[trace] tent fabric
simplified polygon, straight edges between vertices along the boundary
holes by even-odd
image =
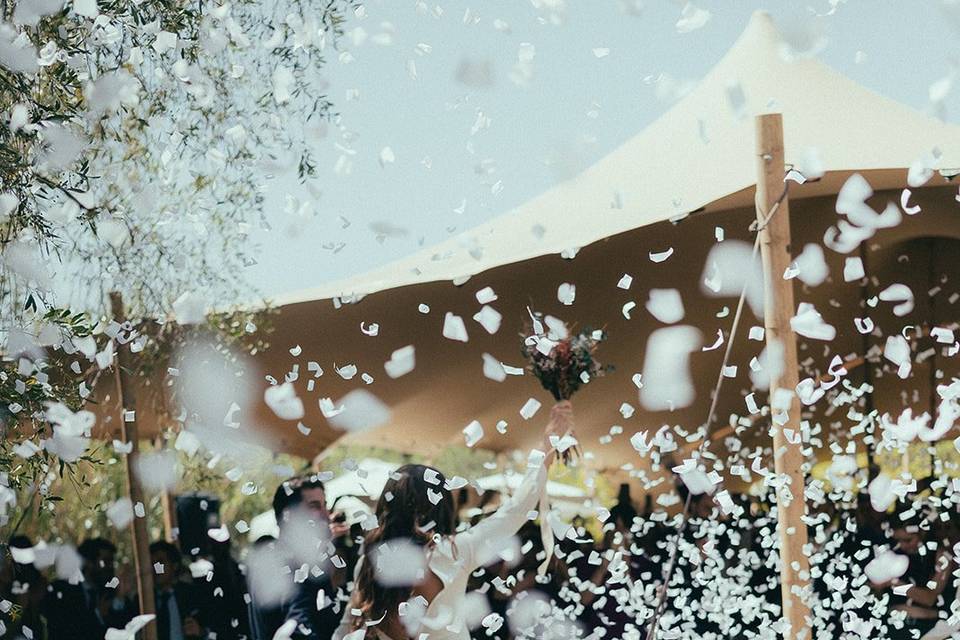
[[[907,168],[939,149],[938,169],[960,168],[960,129],[872,92],[814,59],[785,60],[780,36],[768,13],[756,12],[738,41],[700,83],[658,120],[578,176],[551,189],[518,208],[447,241],[363,275],[278,298],[279,304],[361,295],[415,283],[461,279],[501,265],[584,246],[617,233],[686,215],[699,209],[716,210],[752,204],[752,188],[756,180],[753,114],[783,112],[786,163],[812,170],[814,157],[824,172],[874,171]],[[902,186],[903,174],[886,172],[873,182],[875,189]],[[810,189],[809,196],[836,192],[835,180],[825,189]]]
[[[809,167],[812,148],[826,174],[820,180],[790,187],[790,212],[796,253],[808,243],[822,243],[825,231],[836,222],[835,195],[851,172],[861,172],[877,193],[869,203],[880,211],[888,201],[898,202],[912,165],[939,148],[941,170],[960,166],[960,130],[870,92],[814,60],[785,61],[780,54],[780,39],[768,16],[757,13],[737,43],[704,80],[657,122],[577,177],[475,230],[365,275],[282,298],[272,322],[271,346],[245,363],[248,393],[210,389],[211,416],[225,415],[234,401],[241,427],[210,424],[212,441],[254,440],[274,450],[312,457],[338,439],[428,454],[465,441],[461,430],[476,419],[485,432],[477,446],[499,451],[538,444],[551,399],[530,374],[494,381],[483,375],[484,357],[521,367],[520,336],[529,306],[579,326],[604,327],[611,337],[599,354],[617,370],[590,383],[574,398],[578,431],[591,467],[624,470],[655,485],[658,471],[641,462],[629,441],[632,434],[672,425],[696,443],[722,359],[722,349],[704,349],[729,330],[734,299],[712,297],[701,285],[708,256],[721,229],[725,241],[752,241],[753,195],[756,167],[753,114],[775,110],[783,112],[787,161]],[[798,302],[810,301],[839,332],[833,343],[802,340],[800,356],[805,376],[825,374],[832,355],[858,355],[883,346],[882,339],[857,333],[852,319],[863,315],[862,299],[876,294],[899,274],[896,246],[933,235],[960,239],[953,188],[936,174],[910,198],[924,210],[863,244],[864,263],[884,277],[867,283],[842,281],[846,255],[826,251],[831,278],[816,288],[794,285]],[[690,355],[689,372],[698,394],[689,406],[653,411],[641,407],[633,375],[643,371],[650,336],[665,326],[644,309],[651,288],[679,289],[686,314],[682,322],[698,330],[702,344]],[[731,415],[748,415],[745,398],[754,390],[748,372],[764,346],[739,334],[731,361],[739,372],[726,382],[717,414],[721,427]],[[372,395],[390,411],[386,420],[346,433],[333,427],[320,410],[323,397],[337,407],[346,395],[361,390]],[[291,381],[306,410],[300,420],[283,420],[261,400],[269,381]],[[489,285],[499,297],[489,305],[503,316],[500,330],[490,335],[472,318],[482,307],[474,294]],[[415,348],[416,368],[395,380],[383,368],[395,351],[411,345]],[[470,340],[462,343],[442,336],[448,313],[462,318]],[[880,327],[895,329],[903,324],[885,303],[872,312]],[[570,307],[557,300],[558,286],[576,284],[576,299]],[[763,427],[738,428],[744,442],[764,443]],[[545,405],[530,421],[518,412],[531,397]],[[914,396],[930,387],[917,367]],[[867,375],[862,368],[849,372],[850,383],[860,385]],[[673,255],[654,263],[649,256],[671,248]],[[634,277],[629,290],[616,286],[625,273]],[[748,312],[742,331],[763,321]],[[899,393],[879,399],[899,408]],[[825,426],[838,422],[839,415],[821,415]],[[581,248],[573,259],[559,255],[570,248]],[[921,281],[910,283],[920,300]]]

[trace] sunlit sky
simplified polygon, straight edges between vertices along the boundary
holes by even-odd
[[[355,275],[440,241],[513,208],[590,165],[648,125],[669,108],[677,86],[703,77],[737,39],[755,9],[767,10],[782,29],[822,43],[817,57],[847,76],[880,93],[926,112],[932,112],[930,85],[954,74],[960,55],[960,2],[841,2],[834,8],[828,0],[805,2],[697,2],[695,7],[711,14],[702,27],[684,33],[676,28],[685,4],[663,0],[522,0],[471,2],[396,0],[371,0],[360,15],[350,15],[337,50],[328,50],[326,77],[340,117],[316,143],[317,175],[310,190],[283,176],[271,182],[267,204],[273,230],[258,232],[253,239],[262,247],[248,277],[262,295],[272,296]],[[952,121],[960,111],[960,92],[950,91],[940,113]]]

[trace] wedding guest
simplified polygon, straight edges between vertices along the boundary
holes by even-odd
[[[157,633],[158,640],[192,640],[207,637],[208,621],[212,614],[212,604],[206,597],[199,585],[183,579],[183,566],[180,551],[174,544],[164,541],[157,541],[150,545],[151,562],[154,568],[154,584]]]
[[[208,580],[205,576],[198,581],[198,586],[204,591],[206,600],[211,604],[211,611],[207,621],[211,634],[215,633],[216,640],[237,640],[250,637],[249,623],[245,598],[247,591],[246,583],[242,570],[231,554],[231,540],[213,541],[210,548],[210,558],[212,569]]]
[[[125,602],[118,597],[115,564],[116,547],[105,538],[93,538],[85,541],[77,549],[82,561],[81,570],[83,580],[76,584],[62,578],[52,583],[43,603],[42,610],[47,622],[50,640],[84,640],[104,637],[108,628],[122,628],[131,617]]]
[[[338,575],[328,556],[334,555],[342,540],[349,532],[349,524],[339,519],[332,521],[327,506],[323,482],[314,474],[288,479],[278,487],[273,497],[273,508],[280,532],[278,540],[273,545],[279,556],[285,556],[288,570],[284,572],[292,584],[278,606],[257,603],[256,589],[251,589],[251,629],[255,640],[271,640],[280,628],[290,631],[289,637],[313,640],[329,640],[338,624],[338,616],[332,605],[338,598]],[[297,577],[303,564],[309,566],[305,575]]]

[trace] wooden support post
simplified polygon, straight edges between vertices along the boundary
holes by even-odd
[[[790,324],[795,308],[792,282],[783,277],[791,262],[791,236],[788,201],[785,195],[777,206],[784,189],[785,166],[782,115],[767,114],[756,117],[757,187],[757,213],[765,288],[764,320],[767,346],[770,351],[783,351],[783,373],[770,381],[770,397],[772,402],[780,388],[792,394],[786,423],[779,425],[773,421],[773,438],[775,470],[779,477],[789,479],[789,493],[778,491],[778,533],[780,545],[783,616],[790,624],[790,631],[785,637],[790,640],[811,638],[811,621],[809,608],[801,594],[809,586],[809,560],[803,551],[807,541],[807,529],[802,519],[805,513],[804,477],[802,445],[799,441],[800,427],[800,402],[796,393],[799,377],[796,337]],[[771,415],[784,411],[771,408]],[[776,213],[767,220],[776,205]]]
[[[164,539],[169,542],[175,543],[177,538],[176,534],[177,530],[177,517],[175,505],[175,498],[168,489],[163,489],[160,493],[160,500],[162,516],[163,532]],[[153,441],[154,448],[159,452],[163,447],[163,438],[158,434]]]
[[[176,543],[177,539],[176,531],[178,527],[176,514],[175,497],[168,491],[164,490],[160,496],[163,520],[164,539],[169,542]]]
[[[123,441],[131,445],[131,450],[125,457],[125,469],[128,482],[129,496],[134,506],[139,503],[147,506],[140,480],[135,471],[139,453],[139,439],[136,418],[128,423],[125,419],[125,411],[135,411],[136,405],[135,393],[130,378],[130,373],[133,369],[129,360],[130,352],[128,347],[118,345],[114,369],[119,405],[119,414]],[[130,526],[133,545],[134,564],[136,568],[139,609],[141,614],[155,614],[154,575],[149,550],[150,541],[146,518],[134,517]],[[124,323],[125,319],[122,297],[118,292],[110,292],[110,301],[113,318],[119,323]],[[157,640],[156,624],[149,624],[142,631],[140,637],[144,640]]]

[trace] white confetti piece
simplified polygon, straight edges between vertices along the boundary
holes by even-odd
[[[785,176],[784,181],[791,181],[795,182],[799,184],[804,184],[806,180],[805,176],[799,171],[795,169],[790,169]]]
[[[525,374],[525,370],[521,367],[515,367],[501,362],[501,365],[507,375],[521,376]]]
[[[338,415],[344,411],[344,407],[337,407],[330,397],[322,397],[318,399],[318,405],[324,418],[330,419]]]
[[[165,31],[160,31],[156,36],[152,46],[155,51],[160,54],[173,50],[177,47],[178,37],[176,33]]]
[[[649,298],[646,304],[646,309],[658,320],[666,324],[672,324],[678,322],[684,318],[684,307],[679,291],[675,289],[651,289],[649,293]]]
[[[682,9],[680,17],[675,26],[677,33],[688,33],[701,28],[709,21],[712,15],[710,11],[700,8],[688,2]]]
[[[800,255],[796,258],[795,263],[798,269],[798,273],[797,277],[805,284],[809,286],[817,286],[823,283],[829,275],[829,268],[826,262],[824,253],[822,248],[819,244],[809,243],[804,248]]]
[[[447,339],[464,342],[469,340],[464,322],[462,317],[456,315],[451,312],[446,312],[442,335]]]
[[[865,275],[865,272],[862,259],[859,257],[846,257],[844,264],[843,275],[845,282],[850,282],[862,279]]]
[[[328,418],[331,425],[335,428],[344,431],[354,433],[370,430],[388,423],[391,417],[390,409],[384,403],[371,393],[363,389],[356,389],[346,394],[338,403],[343,410]]]
[[[576,285],[569,283],[562,283],[558,288],[557,299],[563,304],[568,306],[573,304],[576,296]]]
[[[901,379],[905,379],[909,374],[912,368],[911,352],[909,343],[902,335],[894,335],[888,336],[885,343],[883,355],[887,359],[898,366],[898,375]]]
[[[476,292],[475,296],[477,300],[477,302],[483,305],[491,303],[497,300],[498,296],[491,287],[488,286]]]
[[[618,282],[617,287],[621,289],[628,290],[632,283],[633,277],[628,274],[624,274]]]
[[[531,419],[541,407],[542,403],[533,398],[529,398],[520,410],[520,415],[526,420]]]
[[[898,578],[907,572],[907,568],[910,563],[910,558],[904,555],[890,551],[882,551],[872,560],[867,565],[863,571],[873,584],[882,584],[891,580]]]
[[[928,182],[934,176],[934,167],[936,160],[933,153],[927,152],[912,162],[909,168],[907,182],[910,187],[915,188],[922,186]]]
[[[921,212],[921,208],[919,205],[913,206],[909,206],[909,200],[912,194],[911,189],[903,189],[901,193],[900,201],[900,205],[906,215],[915,215]]]
[[[156,618],[155,614],[144,614],[135,616],[127,623],[123,629],[112,628],[108,628],[104,637],[107,640],[135,640],[139,631]]]
[[[657,263],[661,263],[665,261],[671,257],[675,250],[671,247],[661,252],[649,252],[649,258],[652,262]]]
[[[695,390],[689,370],[689,354],[697,350],[701,341],[701,333],[691,326],[675,326],[656,330],[650,335],[644,359],[643,377],[644,385],[639,391],[640,402],[645,409],[652,411],[671,410],[688,406],[692,403],[695,397]]]
[[[424,547],[404,538],[394,538],[378,545],[371,554],[371,559],[374,563],[378,583],[386,587],[411,587],[422,581],[427,562]],[[433,492],[434,495],[442,495],[437,492]]]
[[[860,334],[865,335],[871,333],[873,330],[875,325],[873,321],[868,317],[866,318],[854,318],[854,322],[855,326]]]
[[[496,334],[501,325],[502,319],[502,315],[497,311],[488,305],[485,305],[480,311],[473,316],[473,319],[483,326],[484,329],[491,335]]]
[[[698,495],[706,493],[712,493],[715,487],[714,483],[703,470],[698,467],[695,460],[691,459],[686,459],[682,464],[671,469],[678,474],[686,487],[694,495]]]
[[[207,535],[214,541],[222,543],[227,542],[230,538],[230,533],[225,524],[217,528],[212,528],[207,530]]]
[[[124,497],[115,501],[107,508],[106,515],[112,526],[116,529],[120,530],[124,529],[133,521],[134,515],[132,501],[128,498]]]
[[[202,445],[198,437],[188,430],[181,430],[176,439],[174,445],[175,449],[182,452],[188,457],[194,457]]]
[[[170,451],[145,452],[136,460],[135,471],[146,489],[152,492],[169,491],[175,488],[180,475],[177,466],[176,455]]]
[[[562,437],[554,435],[550,435],[549,440],[550,444],[557,452],[562,454],[569,449],[575,447],[579,444],[577,440],[574,436],[567,434]]]
[[[893,302],[900,303],[895,305],[893,311],[894,315],[901,317],[911,312],[914,308],[914,298],[913,293],[909,287],[903,284],[892,284],[879,293],[879,299],[886,302]]]
[[[873,195],[872,188],[863,176],[857,173],[853,173],[845,182],[838,193],[835,208],[836,212],[842,214],[848,214],[855,212],[863,207],[867,199]]]
[[[719,348],[724,342],[724,336],[721,329],[717,329],[717,337],[714,343],[708,346],[701,347],[701,351],[705,352],[715,350]]]
[[[949,329],[941,327],[935,327],[930,331],[930,335],[940,344],[953,344],[955,340],[953,331]]]
[[[465,438],[465,443],[467,447],[473,447],[483,438],[484,434],[483,428],[480,422],[474,420],[467,425],[462,431]]]
[[[389,146],[382,149],[379,155],[379,162],[382,167],[386,167],[386,165],[395,163],[396,158],[393,150]]]
[[[507,373],[500,361],[488,353],[482,354],[483,364],[483,372],[484,376],[494,381],[501,382],[506,379]]]
[[[271,386],[266,389],[264,393],[264,400],[267,405],[274,413],[278,417],[284,420],[298,420],[304,417],[304,408],[302,400],[296,395],[296,391],[292,383],[287,382],[283,384]]]
[[[389,361],[384,364],[384,368],[388,376],[394,379],[402,376],[412,371],[415,367],[415,349],[413,345],[408,345],[393,352]]]
[[[757,317],[762,317],[764,292],[763,287],[763,276],[759,260],[755,259],[752,245],[738,240],[728,240],[722,243],[713,245],[706,259],[701,280],[703,293],[712,297],[738,296],[746,288],[746,299],[751,309]]]
[[[799,335],[812,339],[831,341],[836,337],[836,328],[824,321],[821,315],[816,310],[812,304],[803,302],[799,305],[797,313],[790,321],[791,328]]]
[[[337,373],[345,380],[349,380],[356,376],[358,372],[357,366],[353,364],[349,364],[342,367],[334,367]]]
[[[184,292],[173,303],[172,308],[177,324],[186,325],[200,324],[205,320],[206,304],[204,299],[200,296],[192,292]]]

